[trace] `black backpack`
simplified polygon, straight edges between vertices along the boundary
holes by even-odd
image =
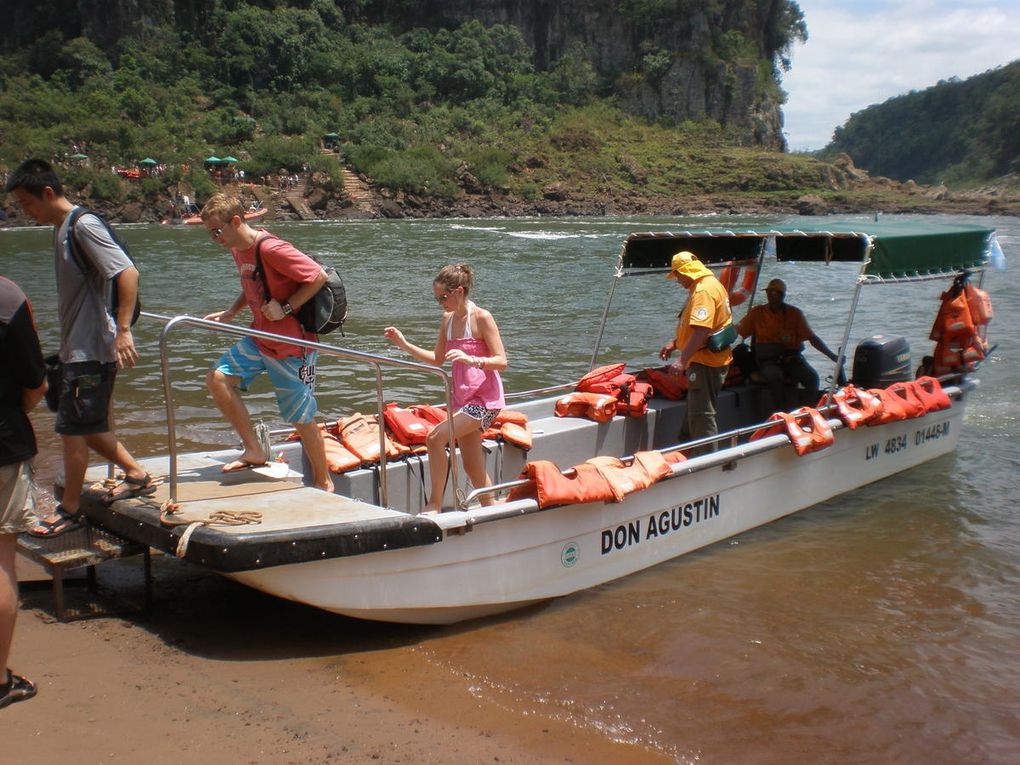
[[[75,263],[83,274],[88,273],[93,266],[91,261],[85,257],[77,240],[75,230],[76,223],[81,216],[87,214],[94,215],[104,226],[115,244],[120,248],[131,263],[135,264],[128,247],[117,235],[112,228],[101,215],[94,211],[83,207],[76,207],[70,214],[68,224],[68,243],[71,256]],[[117,283],[121,274],[117,274],[113,280],[111,302],[109,309],[111,315],[116,322],[118,316],[119,298]],[[137,296],[130,323],[132,327],[137,321],[141,310],[141,300]]]
[[[343,336],[342,326],[348,316],[348,305],[345,288],[341,277],[334,267],[324,263],[312,254],[307,256],[319,264],[327,276],[327,281],[314,296],[310,299],[295,313],[300,324],[306,331],[321,335],[330,333],[339,328]],[[271,297],[260,255],[260,249],[264,237],[260,237],[256,243],[255,255],[257,276],[261,279],[266,297]]]

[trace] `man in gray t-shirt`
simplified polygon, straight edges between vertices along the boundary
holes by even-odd
[[[74,234],[77,239],[79,250],[89,261],[85,272],[71,255],[68,240],[68,225],[71,215],[66,215],[60,226],[54,226],[55,269],[58,287],[58,310],[61,332],[60,358],[65,363],[92,361],[110,363],[118,360],[115,348],[117,325],[108,308],[112,303],[115,277],[129,269],[134,270],[132,261],[112,239],[103,222],[94,214],[84,213],[77,220]],[[125,337],[130,334],[130,319],[127,319]]]
[[[57,536],[86,524],[79,507],[90,448],[125,471],[125,480],[106,493],[104,502],[154,494],[156,487],[151,477],[117,439],[110,425],[110,407],[117,367],[133,367],[137,357],[130,325],[137,297],[138,271],[99,217],[91,213],[75,214],[75,206],[64,196],[62,184],[49,164],[41,160],[27,160],[12,173],[5,190],[13,192],[23,210],[39,223],[54,225],[54,248],[61,340],[62,376],[55,428],[63,443],[65,480],[63,498],[53,514],[28,533],[41,537]],[[114,289],[117,297],[116,316],[112,311]],[[71,247],[71,236],[76,244],[77,259]]]

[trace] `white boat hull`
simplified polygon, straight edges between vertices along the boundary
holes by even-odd
[[[747,446],[734,447],[708,458],[714,466],[694,470],[705,457],[677,466],[680,473],[620,502],[565,506],[471,525],[465,534],[447,534],[441,543],[225,574],[230,578],[264,592],[352,617],[395,622],[445,624],[509,610],[603,584],[730,537],[952,452],[957,444],[965,406],[961,396],[950,409],[882,426],[838,430],[832,447],[799,457],[789,443],[747,456]],[[718,464],[721,457],[734,458],[729,464]]]

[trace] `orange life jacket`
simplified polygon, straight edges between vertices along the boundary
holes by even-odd
[[[680,375],[675,376],[669,373],[669,366],[657,368],[650,368],[643,370],[638,374],[638,378],[649,382],[658,396],[672,400],[681,400],[686,396],[688,382],[686,376]]]
[[[533,437],[527,416],[523,413],[503,408],[498,414],[490,427],[482,432],[482,438],[492,440],[501,439],[526,451],[531,449],[533,445]]]
[[[930,335],[937,343],[933,355],[932,373],[939,375],[961,371],[970,371],[984,358],[987,351],[986,332],[993,313],[990,299],[986,292],[965,281],[962,285],[957,283],[941,295],[942,303]]]
[[[823,415],[815,408],[803,407],[792,412],[777,412],[770,417],[768,421],[777,421],[777,425],[760,429],[752,435],[751,440],[755,440],[783,432],[784,427],[796,452],[799,456],[828,447],[834,442],[834,437],[831,429]]]
[[[575,391],[584,392],[609,393],[610,391],[605,389],[605,385],[618,376],[624,373],[626,364],[622,362],[599,367],[589,372],[581,378],[575,387]]]
[[[974,334],[975,329],[965,292],[961,290],[950,289],[941,295],[942,302],[936,321],[932,328],[931,339],[940,340],[946,337],[954,338],[961,337],[967,338]]]
[[[582,464],[575,467],[570,475],[563,475],[558,467],[552,461],[540,460],[525,464],[520,477],[528,479],[528,484],[510,490],[508,501],[524,498],[535,498],[542,509],[554,506],[616,500],[616,495],[612,487],[594,464]]]
[[[670,466],[663,455],[656,451],[636,452],[630,465],[625,465],[619,458],[608,456],[600,456],[587,460],[586,463],[596,465],[620,499],[633,492],[645,489],[663,478],[672,474]]]
[[[896,421],[907,419],[908,415],[904,399],[886,389],[878,388],[872,388],[867,391],[879,399],[881,407],[877,413],[866,422],[870,426],[881,425]]]
[[[907,419],[923,416],[927,411],[924,404],[918,395],[913,381],[899,382],[891,384],[887,389],[890,393],[897,396],[902,399]]]
[[[376,416],[356,413],[338,421],[338,428],[339,438],[343,445],[365,463],[378,462],[380,458],[379,439],[379,424]],[[395,459],[407,453],[407,449],[396,444],[386,436],[385,441],[386,455],[387,459]]]
[[[322,432],[328,470],[334,473],[342,473],[361,466],[362,460],[345,447],[337,437],[337,423],[318,424]],[[301,441],[301,435],[296,431],[287,437],[286,441]]]
[[[749,299],[753,292],[757,276],[757,268],[754,264],[743,268],[743,277],[738,287],[738,282],[741,266],[731,266],[726,268],[720,273],[719,280],[726,289],[728,294],[731,306],[739,305]]]
[[[345,447],[333,433],[325,432],[323,434],[325,451],[328,469],[334,473],[342,473],[358,467],[362,464],[362,460]]]
[[[618,397],[617,414],[638,417],[647,413],[648,407],[648,400],[654,391],[651,384],[644,382],[639,382],[635,379]]]
[[[990,322],[994,315],[990,297],[987,292],[968,282],[964,287],[964,293],[966,297],[971,317],[975,327],[979,329],[986,326]]]
[[[832,401],[836,406],[839,417],[844,424],[851,430],[856,429],[859,425],[867,423],[880,412],[882,405],[880,399],[868,391],[856,388],[852,385],[848,385],[833,394]],[[819,403],[820,406],[825,403],[826,398],[824,394]]]
[[[938,411],[950,408],[952,404],[948,396],[944,391],[939,380],[929,376],[924,376],[914,380],[915,392],[923,404],[927,412]]]
[[[639,381],[634,374],[624,372],[624,364],[612,364],[594,370],[581,379],[575,388],[576,392],[603,394],[614,396],[618,402],[616,414],[628,416],[643,416],[647,411],[647,400],[653,392],[652,385]]]
[[[424,417],[413,408],[402,408],[396,402],[386,403],[383,415],[385,423],[389,432],[396,441],[406,446],[425,445],[428,434],[436,424]]]
[[[672,473],[670,465],[685,458],[679,453],[662,454],[654,451],[636,453],[631,464],[626,466],[618,457],[600,456],[586,461],[564,475],[554,463],[542,460],[526,463],[520,477],[528,479],[528,483],[511,491],[508,501],[524,498],[535,498],[541,508],[599,501],[620,501],[630,493],[644,489]]]
[[[617,399],[613,396],[605,394],[574,392],[560,398],[555,405],[555,415],[559,417],[586,417],[597,422],[608,422],[615,416],[617,407]]]

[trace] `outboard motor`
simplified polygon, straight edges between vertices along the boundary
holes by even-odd
[[[853,363],[853,384],[859,388],[884,388],[895,382],[913,380],[910,347],[905,337],[878,334],[861,341],[856,348]]]

